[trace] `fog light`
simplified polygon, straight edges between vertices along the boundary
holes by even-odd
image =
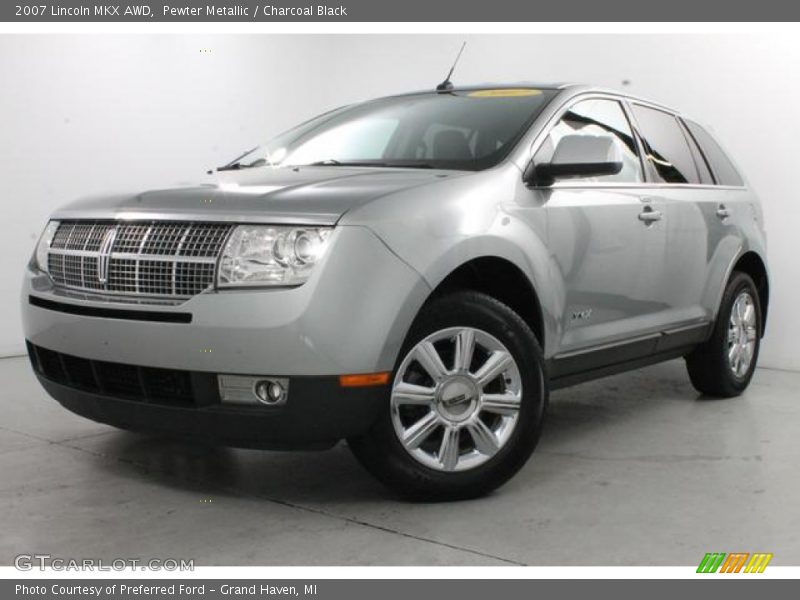
[[[272,405],[277,404],[282,404],[285,400],[285,392],[284,388],[278,380],[261,380],[256,383],[254,387],[255,394],[263,403]]]
[[[263,377],[253,377],[234,375],[219,375],[218,380],[221,402],[225,404],[248,405],[252,406],[259,405],[277,406],[286,404],[288,397],[289,380],[285,378]]]

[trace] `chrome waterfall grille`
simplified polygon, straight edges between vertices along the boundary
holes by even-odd
[[[76,290],[106,294],[177,298],[187,298],[202,292],[214,283],[217,258],[233,225],[216,223],[152,221],[81,221],[61,221],[53,239],[48,253],[48,268],[51,278],[57,285]]]

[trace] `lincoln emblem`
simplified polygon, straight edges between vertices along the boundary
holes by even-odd
[[[98,274],[98,279],[101,284],[106,284],[108,277],[109,265],[111,252],[117,233],[117,228],[112,228],[107,231],[103,238],[99,251],[97,270]]]

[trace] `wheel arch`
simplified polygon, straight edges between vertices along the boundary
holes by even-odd
[[[470,289],[489,294],[518,312],[534,332],[546,358],[552,353],[553,342],[558,338],[559,327],[558,308],[563,301],[563,287],[551,272],[550,256],[539,232],[541,224],[535,227],[511,215],[504,214],[497,224],[502,235],[490,227],[480,234],[423,238],[422,242],[411,245],[395,243],[391,235],[386,243],[399,258],[417,272],[423,286],[408,297],[402,314],[396,319],[384,349],[384,356],[391,357],[394,365],[416,317],[431,299],[451,290]],[[539,282],[548,282],[547,286],[539,286]]]
[[[544,348],[546,339],[544,316],[541,302],[533,283],[521,268],[508,259],[490,255],[471,258],[454,269],[436,285],[429,296],[427,301],[458,290],[470,290],[484,293],[502,302],[514,310],[530,327],[542,348]]]
[[[756,285],[758,295],[762,313],[762,337],[766,326],[767,320],[769,297],[769,277],[765,262],[757,252],[750,250],[745,252],[737,259],[732,268],[731,272],[741,272],[745,273],[751,277]]]

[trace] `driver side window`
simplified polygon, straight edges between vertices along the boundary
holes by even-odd
[[[620,172],[615,174],[571,179],[570,181],[591,182],[621,182],[638,183],[644,181],[641,163],[631,126],[621,106],[617,101],[604,99],[589,99],[574,104],[551,130],[535,155],[534,162],[537,164],[550,162],[560,139],[568,135],[582,135],[609,138],[618,149],[623,166]]]

